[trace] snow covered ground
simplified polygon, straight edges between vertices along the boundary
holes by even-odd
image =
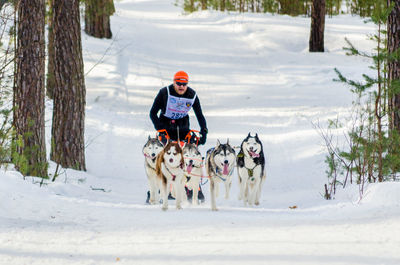
[[[369,185],[364,197],[360,202],[357,187],[339,190],[336,200],[327,201],[322,198],[323,185],[326,181],[323,143],[310,122],[324,122],[348,111],[352,98],[348,88],[331,80],[336,76],[332,68],[337,67],[347,76],[358,78],[370,69],[366,60],[344,56],[345,37],[366,51],[374,47],[365,36],[374,32],[374,26],[357,17],[345,16],[326,18],[326,53],[308,54],[310,18],[271,15],[206,12],[184,15],[174,0],[115,0],[117,13],[112,17],[113,40],[100,40],[83,35],[87,93],[86,140],[87,172],[62,171],[56,182],[40,187],[36,178],[25,178],[11,169],[0,171],[0,265],[29,264],[266,264],[400,264],[400,182]],[[184,205],[184,210],[178,211],[172,205],[166,213],[157,206],[144,205],[147,187],[141,150],[148,135],[155,134],[148,115],[153,99],[160,88],[171,83],[172,75],[179,70],[186,70],[190,76],[190,84],[198,93],[210,132],[206,146],[200,148],[203,153],[220,139],[238,145],[249,132],[257,132],[263,141],[267,159],[267,180],[263,188],[261,206],[245,207],[237,199],[238,190],[236,172],[230,200],[218,199],[219,212],[210,211],[208,184],[204,186],[206,202],[200,206]],[[51,103],[48,101],[47,132],[50,141]],[[192,127],[199,128],[192,115]],[[50,174],[55,172],[55,165],[51,164]]]

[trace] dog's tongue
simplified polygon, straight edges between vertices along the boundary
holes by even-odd
[[[187,167],[187,172],[190,174],[193,168],[192,164],[189,164]]]
[[[250,151],[249,150],[250,155],[254,158],[258,158],[260,155],[254,152]]]
[[[228,175],[229,171],[228,170],[228,166],[229,168],[228,164],[224,164],[223,173],[223,175]]]

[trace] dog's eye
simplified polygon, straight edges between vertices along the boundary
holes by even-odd
[[[167,151],[167,154],[170,155],[171,153],[171,151]]]

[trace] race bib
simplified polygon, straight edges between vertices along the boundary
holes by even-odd
[[[196,96],[196,95],[191,99],[173,96],[169,94],[169,88],[167,87],[168,96],[168,100],[165,113],[164,116],[165,116],[171,119],[180,119],[186,116],[192,107],[194,103]]]

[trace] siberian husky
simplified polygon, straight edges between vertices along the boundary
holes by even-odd
[[[161,194],[163,201],[162,209],[167,211],[168,207],[168,200],[169,188],[172,184],[174,194],[176,199],[176,209],[182,209],[181,205],[184,186],[184,172],[183,167],[184,163],[183,154],[182,150],[180,146],[177,142],[168,142],[164,148],[157,157],[156,166],[156,173],[159,180]]]
[[[240,187],[239,200],[243,200],[245,205],[249,204],[250,205],[259,205],[262,185],[264,182],[266,177],[265,170],[265,159],[262,144],[257,134],[251,137],[250,132],[247,137],[242,142],[240,151],[237,157],[237,164],[239,183]]]
[[[142,150],[143,154],[145,157],[145,163],[144,161],[145,171],[148,179],[150,190],[150,195],[149,204],[157,204],[159,200],[159,189],[158,180],[156,172],[156,159],[158,154],[163,150],[163,146],[161,142],[156,138],[152,138],[149,136],[147,141]]]
[[[202,176],[202,172],[203,162],[201,154],[198,149],[198,147],[194,144],[185,144],[183,151],[183,155],[185,163],[184,169],[184,173],[186,178],[186,186],[189,190],[193,190],[192,199],[192,204],[197,206],[198,202],[198,197],[199,187]]]
[[[218,139],[217,146],[207,151],[206,166],[206,170],[208,175],[210,179],[211,207],[213,211],[217,211],[216,204],[216,198],[219,192],[219,183],[223,182],[225,185],[225,199],[229,199],[229,193],[232,181],[232,175],[234,168],[236,157],[234,149],[229,145],[229,139],[226,144],[221,144]]]

